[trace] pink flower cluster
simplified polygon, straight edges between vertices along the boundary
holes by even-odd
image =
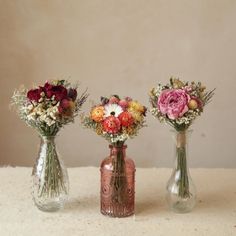
[[[182,89],[169,89],[162,91],[162,92],[159,97],[157,102],[158,108],[162,114],[167,115],[169,119],[173,119],[172,120],[182,117],[189,109],[188,105],[191,98],[187,91]]]

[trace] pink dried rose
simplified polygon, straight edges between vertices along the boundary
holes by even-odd
[[[164,114],[168,116],[168,118],[173,120],[181,117],[189,110],[188,105],[188,104],[190,100],[191,99],[189,95],[185,90],[181,89],[169,89],[162,91],[162,92],[159,97],[157,102],[158,108],[162,114]]]

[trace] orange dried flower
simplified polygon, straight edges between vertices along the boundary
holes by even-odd
[[[90,115],[91,115],[91,119],[95,121],[96,122],[101,122],[103,120],[104,114],[104,107],[102,106],[98,106],[94,108],[93,108]]]

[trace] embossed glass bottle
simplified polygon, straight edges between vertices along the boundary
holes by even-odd
[[[196,191],[195,186],[189,173],[187,161],[187,142],[192,131],[190,130],[186,130],[182,131],[172,131],[174,135],[175,145],[175,166],[173,170],[172,174],[167,184],[167,191],[166,198],[168,203],[171,210],[178,213],[186,213],[191,211],[194,207],[196,203]]]
[[[135,190],[135,165],[132,159],[126,157],[126,150],[127,146],[122,144],[118,146],[116,145],[110,145],[110,156],[104,159],[101,165],[101,213],[113,217],[126,217],[134,214]]]
[[[69,185],[67,170],[64,165],[62,161],[59,157],[57,153],[55,142],[55,137],[42,136],[41,139],[41,143],[38,157],[33,169],[32,175],[33,179],[33,185],[32,194],[35,204],[40,210],[45,211],[57,211],[63,207],[65,202],[68,197]]]

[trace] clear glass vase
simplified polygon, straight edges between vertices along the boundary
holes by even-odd
[[[192,131],[171,131],[174,133],[175,147],[175,166],[173,170],[172,174],[167,184],[167,192],[166,196],[167,202],[171,210],[178,213],[186,213],[191,211],[194,207],[196,203],[196,191],[195,186],[189,173],[188,165],[187,160],[187,154],[188,140],[190,135]]]
[[[126,217],[134,214],[135,190],[135,165],[132,159],[126,157],[126,145],[116,146],[110,145],[110,156],[104,159],[101,165],[101,213],[108,216],[113,217]]]
[[[45,211],[51,212],[56,211],[63,208],[64,204],[68,197],[69,185],[67,170],[64,165],[62,161],[59,157],[56,148],[55,141],[55,137],[42,136],[41,139],[41,143],[38,157],[34,166],[32,173],[33,183],[32,190],[32,194],[35,204],[40,210]]]

